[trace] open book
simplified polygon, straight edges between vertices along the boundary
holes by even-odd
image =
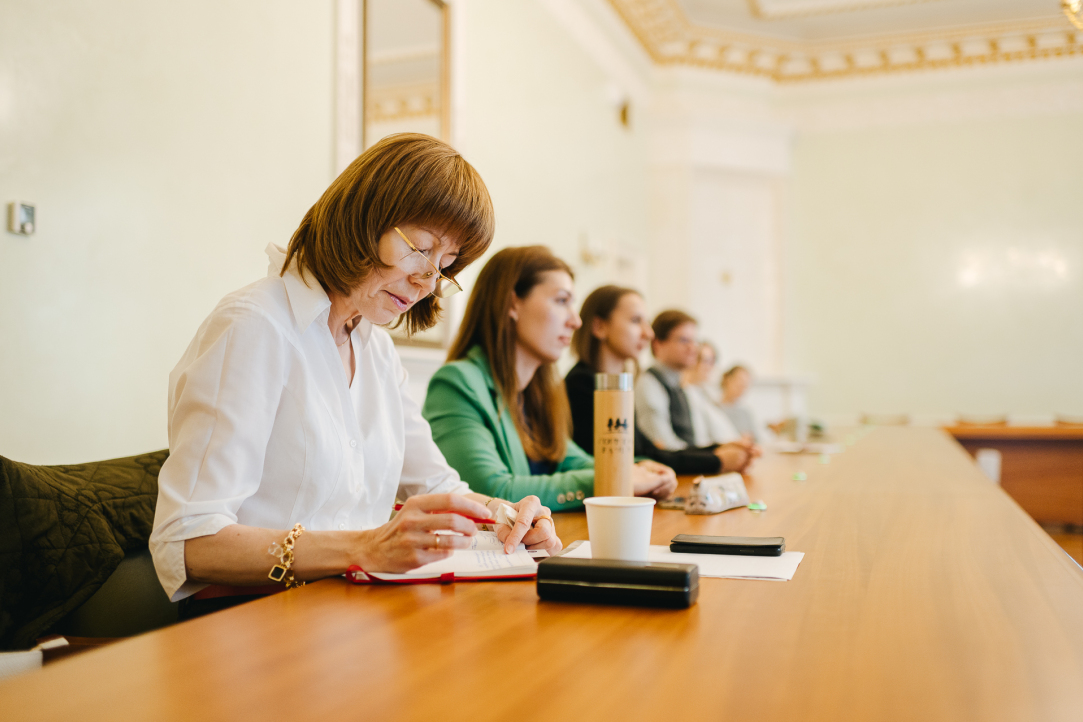
[[[512,554],[506,554],[495,532],[479,531],[473,538],[470,549],[458,549],[446,559],[428,564],[402,574],[378,572],[367,572],[355,565],[350,567],[345,577],[351,582],[361,584],[385,582],[392,583],[448,583],[456,581],[474,581],[535,578],[537,565],[533,557],[521,543]]]

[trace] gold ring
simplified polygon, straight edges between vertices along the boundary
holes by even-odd
[[[436,538],[436,542],[435,547],[438,551],[440,549],[441,537],[441,535],[437,534],[435,536]]]
[[[536,527],[539,522],[543,520],[548,520],[555,530],[555,523],[553,519],[550,514],[550,516],[544,516],[536,517],[533,522],[532,526]]]

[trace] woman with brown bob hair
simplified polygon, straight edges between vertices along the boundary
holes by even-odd
[[[633,289],[608,284],[593,291],[584,301],[581,311],[582,326],[575,331],[572,341],[573,349],[579,360],[564,378],[573,420],[573,439],[585,450],[592,454],[594,421],[593,396],[595,373],[621,373],[629,363],[636,365],[639,356],[654,337],[642,296]],[[746,442],[716,445],[672,451],[659,448],[637,427],[634,436],[635,454],[653,459],[671,467],[679,474],[712,474],[743,470],[748,463],[750,451]]]
[[[411,332],[430,327],[439,317],[437,299],[460,290],[454,275],[482,255],[493,238],[494,218],[489,194],[475,170],[450,146],[426,135],[402,134],[383,139],[355,160],[306,214],[286,249],[269,245],[270,275],[225,297],[203,323],[170,378],[169,417],[170,456],[162,467],[151,549],[160,580],[171,599],[197,598],[186,603],[189,616],[237,601],[239,595],[277,591],[256,586],[285,582],[285,588],[318,578],[343,574],[352,564],[368,571],[402,572],[441,559],[470,544],[478,527],[467,517],[489,519],[500,501],[472,492],[443,458],[407,389],[407,377],[383,324],[404,323]],[[556,550],[561,544],[537,497],[519,500],[517,526],[497,532],[511,549],[520,542]],[[397,498],[406,501],[392,520]]]
[[[573,270],[543,246],[504,248],[485,264],[471,293],[462,325],[448,356],[449,362],[432,377],[423,409],[436,441],[450,464],[483,493],[514,499],[536,494],[546,506],[558,509],[581,508],[584,498],[593,494],[594,461],[570,439],[570,410],[555,364],[581,323],[574,307]],[[634,467],[635,493],[664,499],[676,488],[676,478],[671,469],[648,461]]]

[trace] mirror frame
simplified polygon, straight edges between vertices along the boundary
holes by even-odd
[[[449,4],[444,0],[426,0],[438,9],[441,15],[441,30],[442,36],[440,58],[440,139],[447,143],[451,143],[450,83],[451,79],[450,64],[451,57],[450,48],[451,28]],[[362,151],[368,147],[367,122],[369,103],[369,64],[368,59],[370,31],[370,0],[362,0],[361,16],[362,32],[362,41],[361,62],[362,68],[360,141]]]

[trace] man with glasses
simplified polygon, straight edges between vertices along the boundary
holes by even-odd
[[[651,325],[655,336],[650,347],[657,362],[637,380],[635,392],[635,416],[637,427],[659,448],[674,451],[696,446],[689,400],[680,383],[681,373],[696,364],[698,355],[698,325],[696,319],[681,310],[667,310],[659,313]]]

